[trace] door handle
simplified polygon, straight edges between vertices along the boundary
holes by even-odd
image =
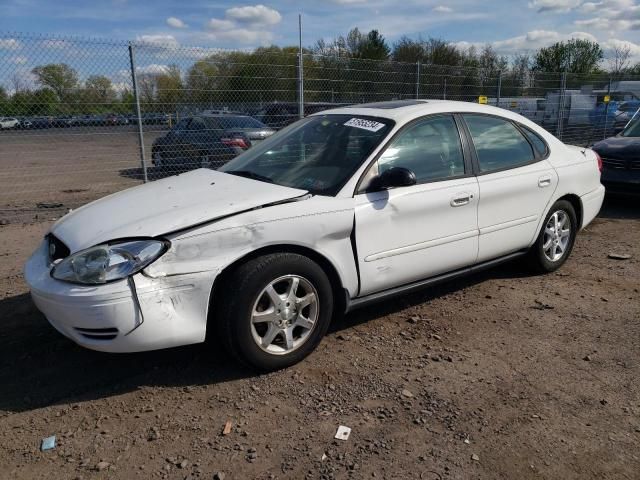
[[[542,188],[547,187],[551,185],[551,177],[549,176],[543,176],[538,179],[538,186]]]
[[[460,193],[451,199],[450,204],[453,207],[457,207],[465,205],[470,203],[471,199],[473,199],[473,194],[467,193]]]

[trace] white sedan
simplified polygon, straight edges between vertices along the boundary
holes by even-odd
[[[19,127],[20,125],[20,121],[15,118],[0,117],[0,129],[14,129]]]
[[[460,102],[405,100],[345,107],[314,114],[290,126],[216,170],[201,169],[116,193],[76,210],[57,221],[26,265],[25,274],[35,303],[56,329],[82,346],[101,351],[128,352],[158,349],[212,340],[221,342],[236,359],[262,371],[284,368],[304,358],[318,345],[333,317],[366,304],[482,269],[524,255],[537,271],[550,272],[560,267],[568,258],[579,230],[595,218],[604,198],[599,157],[589,149],[568,146],[519,114],[487,106]]]

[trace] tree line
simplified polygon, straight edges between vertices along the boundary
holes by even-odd
[[[573,39],[542,48],[531,54],[523,53],[510,58],[499,54],[490,46],[462,48],[439,38],[413,39],[404,36],[391,46],[376,29],[365,33],[354,27],[346,36],[339,36],[331,41],[319,40],[312,46],[304,49],[303,57],[305,101],[347,103],[419,96],[473,101],[478,95],[496,96],[499,84],[501,96],[544,96],[545,92],[560,87],[560,72],[567,72],[566,87],[573,88],[592,83],[601,88],[610,76],[614,79],[629,75],[640,75],[640,63],[631,66],[629,49],[616,48],[606,70],[604,53],[600,45],[589,40]],[[175,63],[154,71],[137,73],[139,99],[145,112],[172,112],[184,108],[223,105],[238,106],[297,100],[298,47],[259,47],[253,51],[221,51],[196,61],[184,71]],[[20,78],[14,77],[10,95],[6,88],[0,87],[0,115],[64,115],[95,113],[132,113],[135,105],[131,82],[115,84],[107,75],[92,75],[81,81],[76,70],[64,62],[37,66],[31,70],[36,86],[26,85]]]

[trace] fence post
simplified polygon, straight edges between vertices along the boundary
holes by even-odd
[[[137,77],[135,67],[134,51],[133,44],[130,42],[128,48],[129,52],[130,64],[133,88],[133,92],[136,104],[136,112],[138,127],[138,134],[140,157],[143,174],[143,182],[147,184],[148,178],[145,157],[144,136],[143,132],[138,88],[137,83]]]
[[[557,137],[562,140],[563,133],[564,117],[565,101],[566,81],[566,77],[567,73],[565,69],[561,75],[561,80],[560,91],[558,97],[559,98],[558,103],[558,109]]]
[[[301,14],[299,14],[299,51],[298,80],[299,114],[299,118],[304,118],[304,103],[303,64],[302,32]]]
[[[419,98],[420,90],[420,76],[421,62],[419,61],[417,62],[416,63],[416,75],[415,94],[415,98],[418,99]]]
[[[497,85],[496,100],[497,102],[495,106],[500,107],[501,93],[501,88],[502,72],[498,71]]]
[[[446,100],[447,94],[447,78],[445,75],[444,79],[443,92],[443,100]]]
[[[607,136],[607,129],[608,113],[610,101],[611,85],[612,82],[611,77],[609,77],[607,93],[607,96],[609,96],[609,102],[606,102],[605,107],[605,111],[603,138],[604,140]]]

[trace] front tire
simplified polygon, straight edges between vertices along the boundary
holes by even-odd
[[[529,263],[534,270],[540,273],[553,272],[562,266],[568,258],[574,245],[578,227],[577,217],[573,205],[564,199],[554,203],[546,216],[541,230],[529,253]]]
[[[307,257],[292,253],[275,253],[253,259],[236,268],[225,280],[221,294],[217,295],[213,307],[218,312],[217,323],[219,337],[228,351],[238,360],[256,370],[265,372],[285,368],[301,361],[315,349],[328,329],[333,311],[333,296],[330,282],[322,268]]]

